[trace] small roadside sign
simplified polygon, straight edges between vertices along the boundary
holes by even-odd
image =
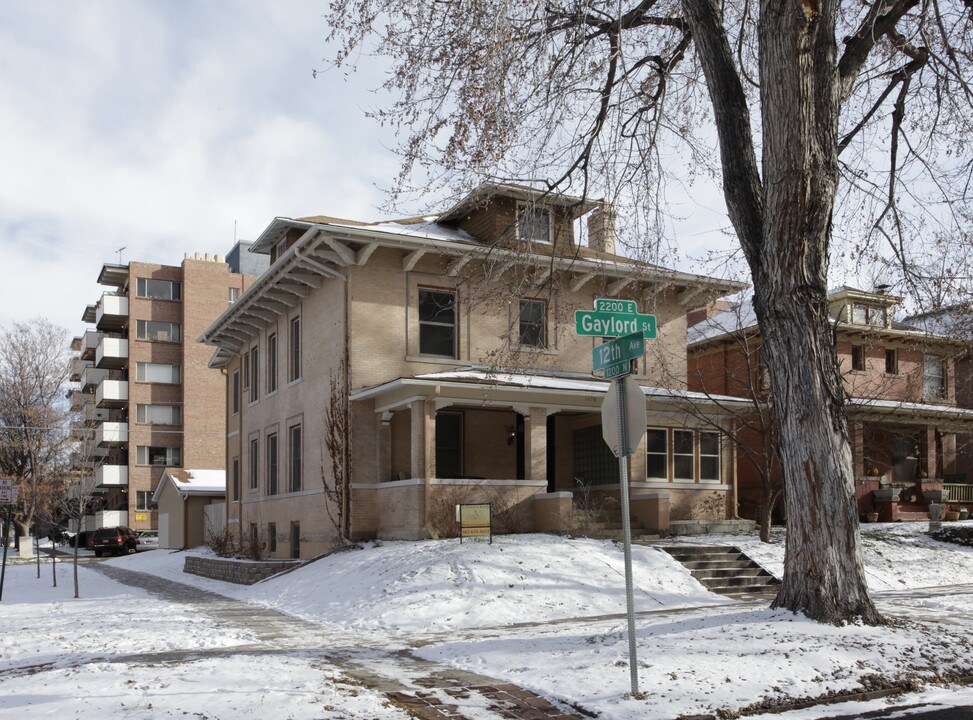
[[[488,538],[492,545],[492,516],[490,503],[482,503],[480,504],[461,504],[456,506],[456,519],[459,526],[461,544],[464,538]]]

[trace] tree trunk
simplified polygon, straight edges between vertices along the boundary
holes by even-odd
[[[882,621],[868,595],[859,550],[859,534],[844,399],[827,308],[827,273],[832,211],[838,178],[836,134],[839,109],[835,32],[835,0],[792,2],[761,0],[759,27],[760,89],[763,154],[759,173],[754,164],[754,143],[750,127],[749,104],[737,71],[721,11],[715,0],[683,0],[713,104],[720,145],[724,188],[729,214],[746,256],[754,283],[754,299],[775,405],[782,473],[786,483],[787,537],[784,576],[775,606],[799,611],[818,621],[840,623],[859,617],[870,624]]]
[[[841,623],[857,617],[872,624],[882,621],[869,597],[858,549],[860,542],[844,395],[827,304],[827,274],[832,212],[838,177],[836,136],[839,109],[836,64],[834,0],[818,5],[762,0],[759,32],[763,131],[764,224],[760,246],[747,248],[754,279],[755,301],[775,403],[783,476],[786,480],[787,538],[784,575],[775,606],[802,612],[819,621]]]

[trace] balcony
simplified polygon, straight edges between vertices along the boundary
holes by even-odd
[[[79,357],[75,357],[70,360],[70,365],[69,370],[70,374],[69,379],[73,382],[80,382],[86,369],[92,365],[91,361],[85,360]]]
[[[94,330],[87,330],[81,338],[80,358],[84,360],[94,360],[98,346],[104,334]]]
[[[100,528],[103,527],[128,526],[128,514],[127,510],[105,510],[97,513],[96,518],[96,527]]]
[[[103,380],[104,381],[109,375],[109,369],[96,368],[90,365],[85,371],[82,376],[82,390],[89,392],[94,392]]]
[[[84,392],[79,389],[74,389],[68,392],[69,406],[71,410],[76,412],[82,410],[86,404],[93,402],[93,396],[89,393]]]
[[[84,413],[85,421],[90,423],[107,421],[109,417],[109,410],[106,408],[98,408],[92,402],[84,407]]]
[[[128,423],[122,422],[103,422],[96,432],[96,441],[99,446],[116,446],[123,445],[128,443]]]
[[[105,293],[98,304],[96,312],[96,326],[99,330],[108,331],[115,331],[123,329],[127,325],[129,313],[129,298],[125,296]]]
[[[128,486],[128,467],[124,465],[103,465],[96,468],[95,475],[96,484],[101,487],[119,487]]]
[[[128,402],[128,382],[116,380],[104,379],[98,386],[93,399],[98,408],[117,408],[124,407]]]
[[[128,361],[128,340],[120,338],[103,337],[101,342],[98,346],[95,361],[97,368],[122,368],[126,366]]]

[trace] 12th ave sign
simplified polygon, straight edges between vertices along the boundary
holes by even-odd
[[[599,310],[577,310],[575,314],[576,326],[576,334],[584,336],[611,337],[619,337],[638,332],[643,332],[645,339],[656,339],[656,317],[651,315],[623,312],[610,312]]]
[[[607,374],[607,369],[617,365],[622,366],[634,359],[642,357],[645,352],[644,334],[639,332],[613,339],[595,347],[592,351],[593,371],[605,370],[607,379],[616,376]]]

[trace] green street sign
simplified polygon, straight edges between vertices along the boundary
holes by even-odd
[[[611,365],[604,368],[604,379],[612,379],[628,375],[632,372],[631,360],[622,363]]]
[[[610,298],[597,298],[594,302],[594,309],[599,312],[616,313],[621,313],[633,315],[638,313],[637,302],[630,300],[622,300]]]
[[[656,330],[656,317],[651,315],[628,313],[579,310],[575,312],[576,328],[576,334],[584,336],[619,337],[638,332],[643,332],[645,339],[655,339],[657,335]]]
[[[645,337],[643,332],[639,331],[622,337],[615,338],[593,348],[592,353],[593,371],[606,370],[606,377],[613,377],[618,375],[607,375],[607,368],[617,365],[629,366],[631,360],[641,357],[645,352]]]

